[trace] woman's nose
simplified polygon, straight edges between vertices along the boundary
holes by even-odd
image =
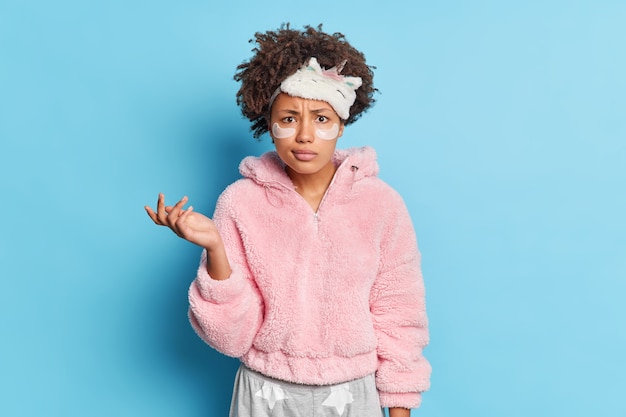
[[[315,138],[314,133],[314,127],[312,122],[308,121],[303,121],[297,134],[296,141],[300,143],[308,143],[313,142]]]

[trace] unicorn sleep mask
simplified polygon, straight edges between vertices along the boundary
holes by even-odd
[[[291,96],[307,99],[324,101],[330,104],[341,119],[347,120],[350,114],[349,111],[356,98],[356,91],[362,84],[362,79],[358,77],[344,76],[339,74],[345,64],[346,60],[338,66],[327,69],[322,68],[315,57],[311,57],[306,65],[305,64],[293,74],[285,79],[273,94],[270,100],[270,109],[278,94],[283,92]]]

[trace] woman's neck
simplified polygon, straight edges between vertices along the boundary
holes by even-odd
[[[316,212],[333,178],[337,168],[332,163],[323,169],[313,174],[300,174],[286,167],[286,171],[293,183],[296,191],[308,202],[312,209]]]

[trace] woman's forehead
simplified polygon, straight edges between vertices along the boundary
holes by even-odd
[[[327,110],[334,111],[332,107],[328,102],[324,101],[291,96],[282,92],[276,99],[273,104],[272,109],[281,110],[313,111],[320,111]]]

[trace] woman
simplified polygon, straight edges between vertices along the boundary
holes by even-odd
[[[214,348],[227,355],[240,358],[242,364],[238,372],[231,407],[231,416],[380,416],[387,406],[391,417],[409,417],[411,408],[420,406],[422,392],[429,388],[430,366],[422,354],[428,335],[420,257],[411,221],[401,197],[377,176],[378,167],[374,150],[368,147],[345,150],[335,149],[346,125],[353,123],[374,103],[373,74],[362,53],[351,46],[340,33],[330,35],[310,26],[299,32],[283,25],[279,30],[256,34],[257,47],[251,60],[239,66],[235,79],[243,83],[236,97],[244,115],[251,121],[255,137],[269,131],[276,151],[244,159],[239,167],[243,178],[228,187],[219,198],[213,220],[186,207],[187,197],[168,207],[160,194],[156,211],[145,207],[152,220],[204,249],[198,274],[189,291],[191,323],[199,336]]]

